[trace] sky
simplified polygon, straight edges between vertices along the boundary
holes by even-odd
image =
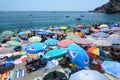
[[[0,0],[0,11],[85,11],[94,10],[95,8],[100,6],[108,2],[110,0]]]

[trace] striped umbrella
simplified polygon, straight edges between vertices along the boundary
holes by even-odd
[[[58,43],[58,47],[60,47],[67,48],[68,46],[68,44],[76,44],[71,40],[64,39],[66,40],[62,40]]]
[[[105,57],[105,53],[102,49],[98,48],[88,48],[87,52],[88,50],[88,52],[98,56]]]
[[[92,42],[91,41],[84,38],[76,38],[72,40],[77,44],[84,44],[82,45],[92,44]]]

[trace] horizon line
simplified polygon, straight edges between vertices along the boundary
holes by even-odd
[[[11,11],[11,12],[14,11],[22,11],[20,12],[25,11],[42,11],[42,10],[7,10],[9,11],[3,10],[4,11],[6,12]],[[54,11],[50,10],[52,11],[48,10],[43,10],[44,11],[55,12],[64,12],[62,11],[66,12],[70,11],[70,10],[62,10],[64,11],[60,10],[56,11],[57,10]],[[88,12],[92,10],[89,10],[84,11],[80,10],[82,11],[72,10],[71,11],[78,12],[82,12],[80,11],[84,12]],[[1,13],[2,11],[2,10],[0,11]]]

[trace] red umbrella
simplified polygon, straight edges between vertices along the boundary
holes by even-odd
[[[74,42],[78,44],[84,44],[82,45],[92,44],[92,42],[84,38],[76,38],[72,40],[74,41]]]
[[[64,39],[66,40],[61,40],[58,44],[59,47],[67,48],[68,46],[68,44],[76,44],[71,40],[70,40]]]

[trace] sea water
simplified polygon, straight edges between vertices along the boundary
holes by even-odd
[[[120,14],[113,14],[97,13],[90,12],[76,11],[0,11],[0,33],[4,31],[5,30],[13,30],[11,31],[18,30],[23,30],[21,31],[34,28],[44,28],[52,26],[56,27],[63,26],[70,26],[72,27],[76,25],[77,24],[86,24],[84,25],[91,24],[100,22],[107,23],[105,22],[115,23],[120,21]],[[77,18],[79,17],[82,19],[80,20],[75,20],[75,18]]]

